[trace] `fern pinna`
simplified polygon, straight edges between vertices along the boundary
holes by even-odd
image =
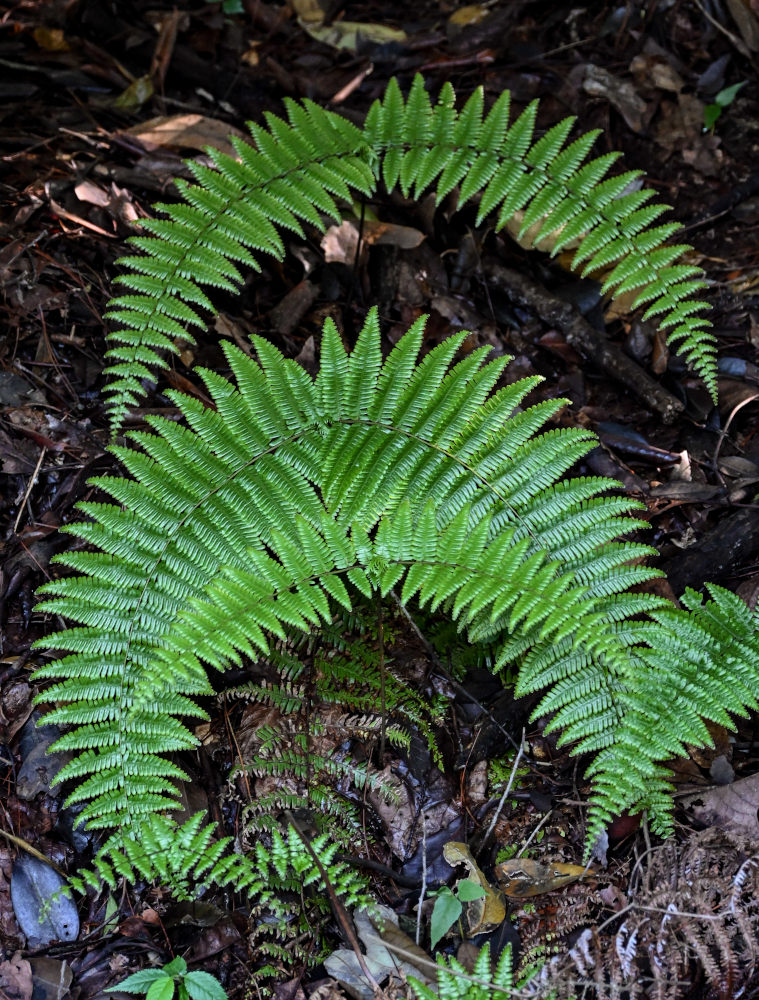
[[[196,744],[180,717],[204,715],[192,699],[211,690],[206,672],[269,651],[270,637],[330,621],[335,608],[351,608],[351,592],[369,595],[399,588],[401,600],[444,609],[472,639],[490,639],[497,647],[496,667],[519,664],[518,692],[547,688],[537,714],[553,713],[550,728],[560,728],[578,752],[595,752],[588,844],[600,833],[610,816],[625,809],[648,810],[658,831],[671,829],[668,771],[658,762],[710,738],[701,717],[722,722],[756,702],[759,655],[757,620],[735,597],[715,588],[708,602],[688,594],[686,611],[629,588],[657,574],[639,563],[652,549],[618,538],[638,527],[633,501],[606,493],[614,483],[600,478],[560,478],[596,441],[583,429],[539,430],[564,404],[563,399],[518,408],[539,379],[530,377],[493,392],[508,359],[486,360],[486,347],[451,365],[466,335],[452,336],[418,362],[424,321],[417,322],[383,361],[376,312],[371,313],[352,353],[347,353],[332,322],[324,326],[319,373],[313,378],[263,339],[255,338],[256,360],[225,346],[236,385],[210,370],[201,373],[213,405],[171,392],[188,426],[151,416],[152,433],[132,433],[132,445],[113,449],[133,478],[104,477],[93,481],[116,502],[82,504],[90,521],[67,528],[99,550],[70,552],[59,560],[80,574],[46,584],[44,609],[79,623],[45,640],[70,654],[38,670],[37,678],[54,682],[41,697],[56,704],[47,721],[72,727],[56,746],[79,754],[57,777],[77,782],[69,801],[88,801],[83,817],[95,826],[112,828],[97,867],[107,875],[154,872],[144,846],[155,828],[169,832],[180,768],[164,755]],[[172,840],[172,865],[181,872],[197,871],[205,878],[252,880],[244,859],[223,854],[194,832]]]
[[[394,79],[381,102],[375,102],[362,129],[311,102],[286,102],[289,123],[267,114],[268,128],[250,124],[255,147],[232,136],[238,159],[208,148],[213,167],[189,162],[197,184],[177,180],[185,203],[156,206],[164,218],[143,220],[144,235],[130,241],[142,254],[122,259],[129,272],[119,278],[128,292],[112,300],[108,316],[119,328],[111,334],[109,404],[114,431],[144,393],[141,382],[166,365],[165,352],[177,353],[176,338],[189,339],[188,327],[202,327],[214,306],[202,286],[235,291],[243,281],[238,265],[258,269],[255,252],[285,257],[281,229],[303,234],[302,223],[325,229],[325,219],[342,217],[336,199],[350,202],[354,194],[372,196],[380,182],[417,198],[434,184],[437,204],[458,186],[459,206],[479,195],[478,221],[495,212],[498,230],[521,211],[521,235],[538,225],[532,244],[538,247],[551,237],[552,254],[576,247],[572,265],[587,272],[606,272],[603,292],[635,293],[633,307],[646,306],[645,317],[657,317],[670,345],[677,345],[716,396],[715,343],[702,312],[708,307],[694,296],[703,285],[698,267],[676,261],[691,247],[666,243],[681,228],[675,223],[653,225],[668,207],[651,202],[651,189],[629,190],[640,174],[639,170],[606,177],[619,155],[612,152],[585,163],[598,132],[593,130],[566,144],[575,119],[569,117],[532,142],[538,104],[534,101],[510,126],[510,93],[505,91],[485,116],[482,89],[477,89],[460,112],[456,112],[454,90],[446,83],[433,107],[419,76],[405,101]]]

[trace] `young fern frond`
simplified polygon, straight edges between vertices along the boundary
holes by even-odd
[[[101,550],[66,554],[58,560],[80,574],[45,585],[43,609],[79,624],[43,641],[69,654],[38,670],[37,677],[54,683],[40,698],[57,702],[48,721],[72,726],[55,747],[77,753],[56,780],[76,779],[72,801],[87,801],[85,820],[113,831],[95,865],[106,874],[155,871],[138,851],[154,823],[156,843],[177,831],[165,814],[174,807],[179,769],[164,756],[197,743],[181,717],[203,714],[193,699],[211,691],[206,672],[270,651],[272,638],[329,624],[337,608],[351,613],[356,595],[399,593],[401,601],[444,610],[468,636],[493,643],[495,667],[518,666],[518,692],[548,689],[535,714],[555,712],[553,722],[579,750],[595,753],[588,845],[613,813],[647,808],[658,831],[670,829],[671,807],[661,760],[709,737],[701,719],[723,721],[755,704],[758,677],[756,618],[716,588],[705,606],[687,594],[685,611],[629,588],[658,574],[635,563],[652,549],[617,538],[638,528],[632,500],[606,495],[613,482],[602,478],[560,479],[595,443],[585,429],[539,430],[564,402],[559,400],[516,411],[534,379],[495,389],[506,360],[486,361],[482,351],[452,363],[465,333],[441,343],[418,363],[424,320],[417,322],[382,361],[377,316],[373,310],[350,354],[330,321],[323,328],[321,368],[315,378],[257,338],[257,359],[225,346],[236,385],[211,372],[201,372],[213,406],[171,393],[189,427],[151,415],[152,433],[133,433],[131,446],[114,449],[134,478],[102,477],[93,481],[117,503],[82,505],[91,521],[68,528]],[[183,888],[191,874],[253,886],[248,860],[229,856],[193,827],[176,859],[161,861],[160,877]],[[661,690],[678,694],[666,705]]]
[[[133,883],[140,878],[170,886],[178,898],[191,899],[206,885],[229,886],[238,891],[246,892],[262,907],[271,906],[276,912],[282,891],[300,891],[307,886],[324,887],[321,872],[292,825],[284,835],[277,829],[270,831],[271,845],[267,848],[259,838],[248,855],[230,853],[231,837],[214,840],[214,824],[203,824],[205,813],[197,813],[181,826],[165,816],[156,814],[136,825],[131,833],[114,834],[96,856],[92,870],[83,870],[68,879],[72,887],[83,894],[90,886],[98,891],[103,882],[115,891],[119,877]],[[369,901],[365,880],[345,863],[334,858],[339,846],[324,834],[310,842],[332,886],[347,906],[364,905]]]
[[[517,996],[550,997],[540,987],[539,968],[534,964],[522,970],[518,978],[514,972],[510,944],[502,950],[494,971],[492,967],[489,942],[480,948],[470,974],[456,958],[439,955],[438,960],[437,991],[409,975],[409,984],[418,1000],[503,1000]]]
[[[349,845],[361,828],[360,809],[343,794],[344,790],[370,788],[389,801],[396,799],[395,789],[367,762],[357,766],[343,750],[346,738],[368,746],[378,744],[382,732],[388,744],[409,749],[412,727],[416,727],[427,741],[434,756],[441,763],[432,726],[436,710],[401,679],[394,676],[391,663],[385,663],[381,678],[377,665],[380,653],[362,636],[341,636],[338,627],[318,630],[298,645],[312,648],[297,650],[309,664],[297,658],[291,638],[256,665],[280,676],[296,674],[303,683],[275,682],[248,683],[225,692],[224,699],[239,698],[270,707],[265,725],[258,725],[239,739],[241,765],[230,778],[231,782],[241,770],[267,780],[262,788],[257,780],[252,800],[244,804],[241,826],[241,840],[243,847],[256,830],[273,828],[282,810],[309,809],[318,830],[328,821],[330,834]],[[330,646],[331,634],[341,637],[344,653],[337,652]],[[390,642],[390,628],[384,637]]]
[[[600,831],[611,817],[609,792],[629,796],[634,788],[648,788],[640,806],[659,816],[671,797],[671,772],[656,762],[687,755],[687,745],[711,745],[713,741],[704,719],[733,729],[732,714],[746,715],[759,707],[758,665],[759,661],[759,611],[750,611],[742,600],[726,589],[707,584],[708,600],[689,589],[681,600],[685,611],[668,606],[652,611],[653,622],[636,624],[635,658],[624,699],[624,724],[591,764],[587,774],[594,779],[592,829]],[[652,711],[658,697],[654,727],[651,723]]]
[[[118,280],[127,292],[111,300],[107,317],[118,327],[111,335],[109,409],[114,432],[144,394],[141,382],[166,365],[165,352],[177,353],[176,338],[193,339],[188,327],[202,328],[214,307],[203,287],[235,291],[243,281],[240,266],[259,270],[258,254],[284,258],[283,229],[303,236],[303,223],[324,230],[326,219],[340,220],[339,202],[373,195],[379,184],[417,198],[434,185],[437,204],[458,185],[460,204],[479,196],[478,222],[494,213],[498,230],[523,211],[520,236],[539,223],[533,243],[538,248],[551,238],[551,255],[576,245],[573,265],[584,273],[607,271],[604,293],[637,293],[632,307],[646,306],[645,317],[656,317],[667,338],[692,364],[714,397],[716,390],[715,343],[702,312],[709,307],[694,297],[704,285],[698,267],[675,263],[690,247],[666,243],[680,227],[675,223],[653,226],[667,206],[649,203],[653,190],[625,192],[637,172],[606,178],[617,153],[584,162],[598,133],[589,133],[566,145],[574,119],[565,119],[537,141],[532,141],[538,102],[534,102],[510,125],[510,94],[505,91],[486,115],[481,88],[456,112],[454,89],[446,83],[433,107],[419,76],[406,99],[393,79],[382,100],[374,104],[362,129],[311,102],[286,101],[287,122],[267,114],[267,127],[250,125],[254,146],[233,137],[237,158],[209,148],[212,167],[190,162],[196,184],[177,181],[185,203],[156,205],[163,218],[143,221],[145,233],[130,240],[142,253],[122,259],[127,270]]]

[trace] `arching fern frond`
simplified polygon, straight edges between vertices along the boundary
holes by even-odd
[[[629,680],[623,698],[625,723],[590,765],[588,775],[594,778],[593,813],[590,825],[591,833],[599,833],[615,812],[612,802],[619,793],[627,798],[636,794],[633,789],[647,789],[639,804],[658,820],[654,823],[659,832],[670,833],[671,772],[656,762],[687,755],[687,745],[714,745],[704,719],[732,729],[734,725],[732,714],[747,715],[749,710],[759,708],[759,610],[751,611],[737,595],[710,583],[708,600],[689,589],[682,599],[683,609],[664,607],[653,611],[651,623],[632,626],[637,641]]]
[[[267,114],[267,127],[249,125],[254,145],[232,138],[237,158],[209,148],[212,167],[190,162],[196,183],[177,181],[185,203],[155,206],[163,217],[143,221],[145,233],[130,240],[143,253],[122,259],[127,271],[118,280],[127,292],[111,301],[107,316],[118,327],[110,336],[113,381],[107,387],[112,425],[115,430],[144,393],[140,383],[166,364],[164,353],[177,353],[176,338],[191,339],[190,327],[203,327],[214,306],[203,287],[234,291],[242,282],[241,266],[258,269],[257,253],[283,258],[282,229],[303,235],[303,223],[323,230],[326,219],[340,219],[339,202],[374,194],[379,183],[418,198],[434,184],[437,204],[458,185],[460,204],[479,196],[478,222],[493,212],[498,230],[522,211],[521,236],[539,222],[533,245],[540,247],[551,237],[551,254],[577,245],[573,265],[586,273],[606,270],[604,293],[637,293],[632,307],[647,306],[644,317],[656,317],[669,342],[685,355],[715,396],[716,387],[715,344],[702,313],[708,306],[694,297],[703,286],[699,268],[675,262],[690,247],[666,243],[680,227],[676,224],[653,225],[667,207],[650,203],[653,190],[626,192],[637,171],[606,178],[618,155],[608,154],[584,163],[597,133],[591,132],[566,145],[574,119],[566,119],[533,142],[537,105],[535,101],[510,125],[510,94],[505,91],[485,116],[482,90],[477,90],[458,113],[453,88],[446,83],[433,107],[419,76],[405,100],[395,79],[369,112],[363,129],[310,102],[286,102],[288,121]]]
[[[615,483],[601,478],[560,479],[595,444],[593,435],[581,429],[539,430],[564,401],[517,409],[535,379],[495,389],[506,360],[487,361],[480,350],[453,365],[463,334],[448,339],[417,363],[424,323],[420,319],[382,361],[376,312],[371,313],[351,354],[329,321],[323,331],[321,368],[315,379],[262,340],[256,340],[257,360],[225,347],[236,385],[211,372],[201,372],[213,406],[172,393],[190,428],[149,416],[154,433],[134,433],[132,446],[114,449],[134,478],[94,480],[117,504],[83,504],[91,521],[68,528],[101,550],[66,554],[58,560],[80,574],[47,584],[43,609],[79,623],[44,641],[70,654],[40,669],[36,677],[55,682],[42,697],[57,702],[48,720],[74,726],[56,746],[78,753],[56,780],[77,779],[73,800],[90,800],[83,815],[91,824],[114,829],[99,863],[125,872],[152,821],[173,807],[178,769],[164,755],[196,743],[180,717],[201,713],[193,699],[211,690],[205,672],[269,650],[270,637],[330,622],[335,608],[352,609],[355,594],[400,592],[402,601],[445,610],[472,638],[493,641],[496,666],[517,663],[521,690],[549,689],[541,707],[581,750],[597,753],[590,830],[594,834],[614,811],[650,807],[659,829],[668,829],[669,811],[658,761],[708,737],[700,717],[725,719],[752,703],[756,687],[755,620],[743,617],[738,634],[719,591],[703,609],[674,610],[661,599],[627,590],[657,574],[635,562],[652,549],[616,539],[636,529],[635,502],[604,493]],[[702,692],[691,670],[708,655],[713,657]],[[677,713],[662,705],[661,690],[683,691]],[[222,876],[244,862],[215,860],[207,869]],[[637,763],[623,772],[624,759],[633,751]],[[731,682],[740,663],[741,685]]]
[[[171,888],[179,898],[193,898],[205,885],[230,886],[237,890],[247,892],[262,907],[270,906],[277,913],[283,891],[301,891],[308,886],[323,887],[322,873],[292,825],[283,836],[279,829],[270,831],[271,846],[267,847],[259,840],[248,855],[230,853],[231,837],[214,840],[214,824],[204,824],[205,813],[197,813],[181,826],[159,814],[137,824],[132,834],[111,837],[97,856],[92,870],[85,870],[68,880],[75,890],[85,892],[88,885],[98,890],[103,881],[114,890],[120,877],[133,884],[137,879],[156,880]],[[339,846],[324,834],[312,841],[311,846],[327,874],[331,885],[347,906],[369,902],[364,879],[342,861],[334,860]]]

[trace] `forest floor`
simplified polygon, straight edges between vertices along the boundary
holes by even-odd
[[[322,322],[331,316],[350,341],[370,305],[378,302],[384,334],[391,344],[421,313],[428,313],[426,346],[464,328],[513,359],[509,377],[543,376],[528,402],[565,396],[561,425],[592,428],[600,443],[575,472],[614,477],[641,503],[668,598],[711,580],[737,592],[753,608],[759,589],[759,22],[758,0],[677,0],[584,4],[494,0],[465,7],[450,0],[319,3],[315,0],[167,3],[144,0],[20,0],[0,4],[0,476],[0,631],[0,831],[12,836],[0,842],[0,990],[14,1000],[88,1000],[138,969],[179,956],[219,977],[233,999],[270,987],[280,999],[345,996],[319,963],[308,967],[304,956],[339,945],[335,921],[266,958],[266,942],[244,899],[217,894],[190,908],[145,885],[80,901],[78,939],[62,944],[31,938],[25,921],[40,916],[36,869],[22,868],[28,845],[71,872],[91,858],[92,836],[72,833],[45,729],[36,729],[33,641],[53,629],[48,617],[35,611],[35,591],[55,570],[50,558],[73,542],[56,529],[76,518],[75,503],[95,495],[87,480],[120,468],[110,452],[103,401],[106,307],[126,244],[154,203],[177,197],[175,178],[190,176],[184,161],[282,108],[282,98],[309,98],[359,122],[394,75],[405,91],[420,72],[433,95],[450,80],[461,102],[480,85],[488,102],[510,89],[515,113],[539,97],[538,130],[575,114],[578,131],[602,129],[594,151],[622,150],[626,167],[641,169],[695,248],[689,258],[704,269],[719,353],[719,407],[651,325],[602,301],[597,284],[459,214],[385,196],[322,236],[290,239],[285,263],[266,266],[192,347],[188,344],[128,423],[139,429],[147,413],[175,414],[166,386],[203,397],[195,364],[226,372],[221,338],[245,345],[256,332],[308,367],[315,365]],[[660,997],[759,996],[759,912],[749,907],[716,930],[716,917],[759,842],[759,748],[755,716],[740,720],[735,734],[714,728],[715,746],[672,764],[678,799],[677,836],[663,846],[636,820],[621,816],[594,862],[594,875],[568,884],[549,875],[557,864],[581,864],[588,788],[581,765],[483,668],[457,669],[444,648],[388,611],[386,643],[392,659],[423,698],[438,694],[446,710],[437,730],[441,770],[418,739],[409,750],[363,748],[399,794],[393,806],[362,801],[364,836],[350,851],[375,860],[371,890],[413,926],[423,865],[431,884],[454,877],[441,852],[448,841],[478,844],[494,815],[498,821],[477,860],[490,881],[497,862],[519,859],[531,892],[505,894],[508,911],[501,925],[476,928],[496,951],[506,942],[564,977],[561,989],[598,977],[633,976],[642,992]],[[191,812],[204,807],[243,843],[259,836],[250,803],[291,779],[229,771],[257,752],[256,736],[270,709],[222,696],[213,706],[182,802]],[[591,341],[612,343],[639,374],[620,383],[616,365],[597,366],[572,337],[578,315]],[[499,264],[523,275],[525,294],[498,277]],[[10,897],[13,878],[31,884],[32,902]],[[280,971],[272,980],[254,976],[267,960]],[[326,754],[346,748],[338,731]],[[513,768],[516,778],[506,802],[500,801]],[[556,303],[572,304],[572,324]]]

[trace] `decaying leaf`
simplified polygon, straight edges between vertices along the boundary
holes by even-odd
[[[229,136],[234,135],[242,139],[244,133],[226,122],[204,115],[190,113],[152,118],[128,130],[128,134],[133,136],[147,146],[203,151],[207,145],[233,156],[237,155],[229,140]]]
[[[502,923],[506,915],[506,910],[500,892],[492,887],[474,859],[468,846],[462,842],[449,841],[443,849],[443,857],[453,867],[464,864],[468,871],[468,880],[483,888],[484,894],[481,898],[465,901],[464,910],[469,936],[494,929]]]
[[[16,952],[10,959],[0,963],[0,994],[4,1000],[31,1000],[33,989],[33,981],[30,963],[22,957],[21,952]]]
[[[45,947],[54,941],[75,941],[79,933],[79,919],[76,907],[70,896],[60,892],[67,886],[62,877],[48,865],[29,855],[19,854],[13,866],[11,880],[11,897],[17,922],[26,936],[30,947],[35,948]]]
[[[298,17],[299,22],[309,35],[317,41],[331,46],[337,49],[345,49],[356,51],[362,43],[378,45],[392,42],[401,43],[408,39],[404,31],[378,23],[337,20],[329,24],[325,24],[325,12],[319,0],[292,0],[292,5]]]
[[[412,975],[425,982],[431,981],[424,969],[430,965],[430,958],[397,928],[398,917],[388,906],[376,905],[371,915],[365,910],[355,910],[353,918],[357,933],[366,948],[364,963],[376,981],[381,983],[390,976],[399,983],[403,976]],[[367,979],[354,951],[348,948],[342,948],[335,951],[324,960],[324,966],[330,976],[334,979],[356,1000],[373,1000],[374,992],[372,985]],[[406,954],[400,957],[397,953],[399,948]]]
[[[563,863],[544,864],[528,858],[520,858],[506,861],[496,866],[496,877],[499,885],[507,896],[513,898],[526,898],[546,893],[593,875],[595,871],[586,867]]]
[[[644,118],[647,108],[646,103],[637,93],[633,85],[628,81],[621,80],[599,66],[589,63],[586,68],[586,73],[583,82],[583,89],[588,95],[606,99],[622,116],[630,129],[638,134],[644,130]]]
[[[759,823],[757,819],[757,804],[759,800],[759,773],[725,785],[717,785],[684,798],[682,803],[693,817],[700,823],[759,841]]]

